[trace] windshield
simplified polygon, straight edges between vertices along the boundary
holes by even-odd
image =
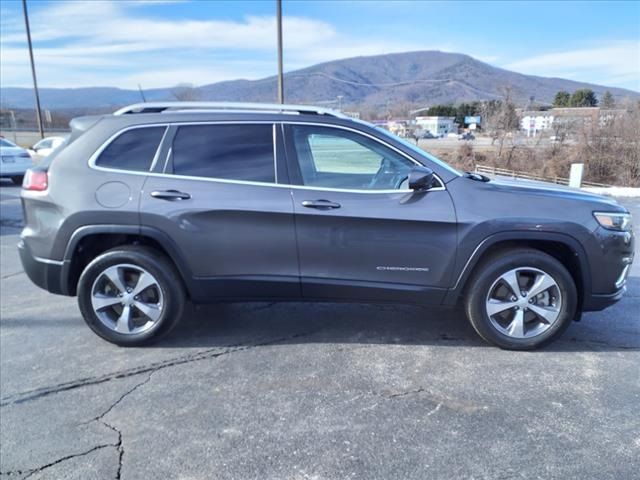
[[[3,138],[0,138],[0,146],[5,147],[16,147],[16,145],[9,141]]]
[[[401,137],[395,135],[385,129],[380,127],[374,126],[376,130],[381,132],[388,137],[392,138],[417,153],[421,155],[425,156],[431,161],[444,168],[448,170],[452,173],[458,176],[462,176],[462,173],[445,162],[426,151],[422,149],[417,145],[412,143]]]

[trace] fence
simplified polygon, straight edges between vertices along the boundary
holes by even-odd
[[[41,139],[38,130],[8,130],[0,129],[0,136],[1,136],[23,147],[30,147]],[[69,129],[45,129],[45,137],[54,136],[65,136],[69,134]]]
[[[547,182],[569,186],[569,178],[561,177],[544,177],[524,172],[495,167],[480,165],[476,165],[474,172],[487,175],[507,177],[514,179],[519,179],[544,182]],[[587,187],[609,187],[612,185],[594,182],[582,181],[580,185]]]

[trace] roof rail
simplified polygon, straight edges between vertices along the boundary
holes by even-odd
[[[348,118],[346,115],[329,109],[307,105],[294,105],[262,103],[219,102],[218,102],[187,101],[189,102],[150,102],[133,104],[122,108],[112,114],[117,116],[127,114],[150,113],[159,113],[167,111],[202,110],[225,111],[255,111],[264,112],[287,113],[309,114],[326,115],[341,118]]]

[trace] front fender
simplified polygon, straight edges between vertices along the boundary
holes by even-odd
[[[571,250],[580,268],[580,278],[585,295],[591,292],[591,269],[586,252],[581,242],[575,237],[566,233],[535,230],[516,230],[512,229],[491,234],[476,242],[471,246],[469,241],[461,243],[457,265],[460,265],[454,276],[455,282],[443,300],[443,305],[456,305],[474,269],[488,251],[492,250],[500,244],[519,243],[525,244],[533,242],[552,242],[561,244]]]

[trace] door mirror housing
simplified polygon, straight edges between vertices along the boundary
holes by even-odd
[[[409,175],[409,189],[420,192],[426,191],[430,189],[434,186],[435,182],[434,172],[429,168],[422,166],[415,166],[411,171]]]

